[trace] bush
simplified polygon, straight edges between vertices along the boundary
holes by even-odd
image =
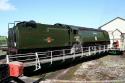
[[[7,42],[7,37],[5,36],[0,36],[0,45],[8,43]]]

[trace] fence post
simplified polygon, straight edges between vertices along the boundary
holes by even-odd
[[[94,52],[96,55],[96,46],[94,46]]]
[[[75,56],[76,48],[73,54],[73,59],[75,59]]]
[[[8,65],[9,61],[9,55],[6,55],[6,62]]]
[[[103,50],[105,53],[105,44]]]
[[[101,46],[99,46],[99,53],[101,53]]]
[[[107,53],[109,50],[109,45],[107,45]]]
[[[51,65],[53,60],[52,57],[53,59],[52,55],[52,51],[50,51],[51,55]]]
[[[89,57],[91,55],[90,51],[91,51],[90,45],[88,49],[89,53]]]
[[[65,61],[65,50],[63,50],[63,61]]]
[[[82,56],[81,56],[82,58],[84,54],[83,51],[83,47],[81,47],[82,49]]]
[[[35,54],[36,56],[36,66],[35,64],[36,68],[35,71],[41,68],[41,67],[39,59],[37,51]]]

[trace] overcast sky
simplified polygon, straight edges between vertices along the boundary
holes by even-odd
[[[18,21],[25,21],[34,20],[37,22],[49,24],[61,23],[66,24],[75,25],[80,26],[93,28],[97,28],[102,25],[113,19],[117,17],[125,18],[125,0],[0,0],[0,35],[7,35],[8,29],[8,24],[9,22]]]

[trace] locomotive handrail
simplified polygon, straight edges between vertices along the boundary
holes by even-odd
[[[14,21],[14,25],[15,27],[17,23],[22,22],[20,21]]]
[[[14,26],[16,24],[12,23],[8,23],[8,28],[9,30],[11,24],[12,25]],[[11,28],[12,28],[12,27],[11,26]]]
[[[18,23],[22,21],[14,21],[14,23],[8,23],[8,30],[10,27],[10,25],[13,25],[13,27]]]

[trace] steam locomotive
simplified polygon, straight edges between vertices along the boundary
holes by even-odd
[[[40,51],[53,50],[57,49],[72,48],[75,43],[76,45],[76,43],[86,47],[89,46],[107,45],[110,43],[108,32],[104,31],[106,30],[102,30],[96,29],[83,27],[70,25],[63,24],[57,23],[53,25],[38,23],[37,23],[34,21],[24,21],[22,22],[16,23],[15,22],[13,27],[8,29],[8,53],[24,53]]]

